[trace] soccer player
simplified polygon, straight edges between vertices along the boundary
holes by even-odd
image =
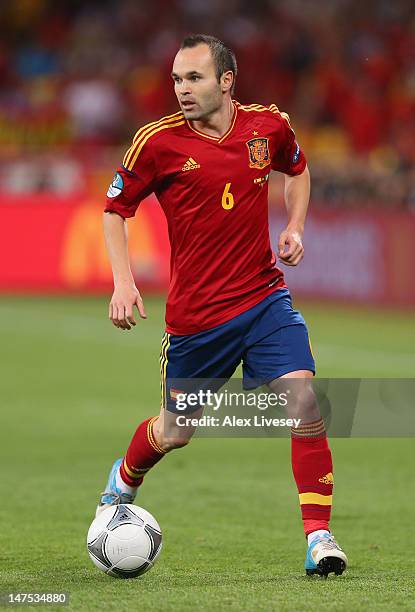
[[[125,219],[134,216],[141,200],[154,192],[166,216],[171,246],[171,276],[166,311],[166,330],[161,343],[161,412],[139,424],[123,459],[115,461],[96,513],[111,505],[133,502],[147,472],[171,450],[187,445],[193,431],[175,427],[177,390],[170,384],[173,379],[229,379],[242,361],[245,388],[259,381],[276,390],[282,377],[296,379],[299,387],[295,404],[287,414],[301,418],[301,425],[292,431],[292,463],[308,545],[305,564],[307,574],[342,574],[347,564],[346,557],[329,530],[333,482],[332,460],[324,425],[311,385],[315,367],[305,323],[300,313],[292,308],[290,295],[270,246],[268,220],[268,180],[271,169],[285,174],[285,196],[288,224],[279,237],[278,256],[283,265],[296,266],[303,257],[302,237],[310,191],[309,170],[287,115],[274,105],[242,104],[232,99],[237,71],[235,56],[220,40],[204,34],[186,37],[174,60],[172,77],[180,111],[148,124],[138,130],[109,188],[104,216],[104,232],[114,277],[114,291],[109,308],[109,317],[116,327],[128,331],[135,325],[134,306],[142,319],[146,318],[145,307],[130,270]]]

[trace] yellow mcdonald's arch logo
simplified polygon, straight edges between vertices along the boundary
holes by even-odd
[[[104,240],[102,222],[102,207],[90,200],[81,204],[72,215],[67,227],[63,241],[60,262],[61,273],[64,284],[74,289],[87,287],[91,283],[112,283],[112,274]],[[129,248],[133,271],[147,275],[154,274],[156,264],[156,252],[151,225],[151,221],[147,212],[143,209],[138,211],[137,215],[138,219],[128,224]]]

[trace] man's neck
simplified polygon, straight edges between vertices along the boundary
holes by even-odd
[[[205,120],[190,121],[192,127],[210,136],[220,138],[225,135],[230,128],[235,110],[234,106],[231,100],[229,98],[229,103],[224,104],[216,111]]]

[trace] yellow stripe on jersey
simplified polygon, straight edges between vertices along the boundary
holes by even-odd
[[[200,131],[193,127],[189,121],[187,119],[187,124],[190,129],[196,133],[206,138],[217,142],[219,139],[218,137],[212,136]]]
[[[128,170],[132,170],[137,159],[142,149],[150,137],[162,130],[169,128],[173,128],[184,124],[186,120],[182,119],[173,123],[167,123],[161,124],[153,129],[150,128],[151,131],[143,132],[139,139],[135,144],[134,147],[129,156],[129,158],[124,165]]]
[[[288,114],[279,110],[275,103],[268,106],[260,105],[261,104],[241,105],[239,103],[238,108],[247,112],[251,112],[255,111],[259,112],[270,111],[281,116],[286,119],[291,129],[290,119]]]
[[[269,107],[270,110],[274,112],[280,113],[279,109],[278,108],[275,104],[271,104]]]
[[[218,140],[218,143],[222,143],[225,138],[231,133],[234,127],[236,121],[238,109],[236,106],[235,109],[232,122],[229,128],[225,134]]]
[[[256,104],[252,104],[254,105],[241,105],[237,107],[247,112],[253,111],[262,112],[263,112],[270,109],[269,108],[262,105]]]
[[[269,107],[270,110],[276,114],[278,114],[285,119],[286,119],[291,129],[290,119],[288,113],[281,111],[278,108],[275,104],[271,104]]]
[[[285,112],[280,112],[280,115],[287,121],[290,128],[292,129],[290,121],[290,119],[289,115]]]
[[[135,151],[138,144],[142,137],[150,131],[160,126],[174,122],[183,118],[183,114],[179,112],[163,118],[157,121],[152,122],[144,126],[137,131],[134,137],[133,142],[129,149],[127,151],[124,157],[123,162],[124,167],[126,167],[130,164],[131,158]]]
[[[238,107],[241,108],[245,109],[258,108],[266,108],[265,106],[261,104],[256,104],[256,103],[254,104],[244,105],[238,104]]]
[[[133,142],[126,154],[123,161],[123,165],[126,167],[130,160],[132,154],[136,147],[137,143],[143,134],[148,132],[149,130],[157,127],[160,125],[174,121],[179,119],[184,115],[180,112],[179,112],[172,115],[164,117],[161,119],[150,123],[145,125],[138,130],[133,138]]]
[[[149,123],[139,128],[135,135],[134,134],[133,143],[137,141],[143,131],[155,125],[163,122],[175,120],[176,118],[180,118],[184,114],[180,111],[176,112],[176,113],[163,117],[158,120]]]
[[[316,493],[310,492],[306,492],[308,493],[303,493],[299,494],[300,505],[307,504],[312,504],[328,506],[326,505],[332,505],[332,495],[324,495]]]

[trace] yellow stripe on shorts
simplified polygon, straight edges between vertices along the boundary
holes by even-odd
[[[170,334],[165,333],[161,343],[160,362],[160,373],[161,381],[160,379],[161,391],[161,407],[163,410],[166,406],[166,372],[167,368],[168,360],[167,352],[170,345]]]

